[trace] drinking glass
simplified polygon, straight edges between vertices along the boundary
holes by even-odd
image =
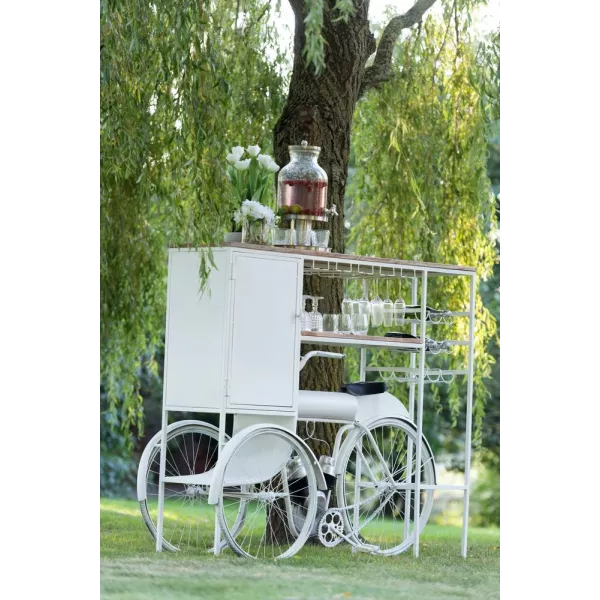
[[[339,314],[324,314],[323,317],[323,331],[330,332],[339,333]]]
[[[312,297],[307,295],[302,295],[303,305],[303,309],[301,315],[301,325],[302,331],[312,331],[312,320],[311,315],[306,309],[306,302]]]
[[[351,330],[352,334],[357,335],[365,335],[368,330],[368,323],[369,325],[368,315],[364,313],[352,314],[351,326]]]
[[[290,229],[280,228],[275,228],[273,236],[273,244],[276,246],[287,246],[294,245],[294,231]]]
[[[370,305],[371,317],[371,324],[375,327],[382,325],[383,321],[383,302],[378,294],[378,279],[376,281],[375,297],[371,301]]]
[[[390,298],[389,289],[389,278],[386,283],[387,285],[386,294],[386,298],[383,302],[383,323],[385,327],[391,327],[394,323],[394,304]]]
[[[320,248],[328,248],[329,239],[330,235],[330,230],[313,230],[312,233],[312,246]]]
[[[318,301],[324,297],[311,296],[312,302],[312,312],[310,313],[311,321],[311,331],[322,332],[323,330],[323,318],[322,314],[318,312]]]
[[[394,304],[394,325],[403,325],[405,317],[406,311],[406,305],[404,300],[401,295],[401,279],[399,279],[399,284],[398,297]]]
[[[348,334],[352,333],[352,314],[340,314],[338,324],[339,329],[339,333]]]

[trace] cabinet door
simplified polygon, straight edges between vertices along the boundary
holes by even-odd
[[[165,402],[168,409],[208,410],[215,411],[221,407],[225,396],[225,344],[227,332],[227,290],[230,254],[219,250],[214,252],[215,267],[211,271],[208,282],[209,290],[201,295],[199,274],[200,254],[196,251],[171,251],[169,257],[168,310],[165,365]]]
[[[234,260],[234,288],[233,323],[229,385],[229,405],[260,410],[295,411],[298,380],[299,345],[298,340],[301,265],[299,259],[265,258],[249,254],[237,254]]]

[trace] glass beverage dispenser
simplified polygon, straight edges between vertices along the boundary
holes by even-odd
[[[289,145],[290,162],[280,170],[278,177],[278,192],[277,196],[278,212],[281,216],[283,221],[289,222],[290,228],[293,232],[291,238],[294,244],[298,246],[310,247],[320,251],[327,248],[316,247],[314,241],[315,237],[312,228],[314,222],[327,222],[330,212],[335,214],[335,208],[327,209],[327,196],[328,178],[326,172],[319,165],[317,161],[321,148],[316,146],[309,146],[306,141],[302,141],[300,145]]]

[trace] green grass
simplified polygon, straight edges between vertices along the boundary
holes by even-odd
[[[428,525],[421,539],[421,557],[415,560],[410,551],[395,557],[380,557],[359,553],[353,554],[346,543],[332,549],[306,545],[294,558],[276,563],[238,558],[229,551],[218,557],[188,552],[155,554],[152,538],[144,526],[135,501],[101,499],[101,578],[102,598],[132,600],[145,599],[176,600],[205,598],[232,599],[296,599],[347,598],[378,599],[385,598],[426,600],[444,598],[470,598],[479,600],[499,598],[499,530],[474,528],[469,532],[469,557],[465,560],[460,557],[460,529],[455,527]]]

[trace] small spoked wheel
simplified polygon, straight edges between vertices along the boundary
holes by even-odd
[[[222,531],[229,545],[238,555],[253,558],[280,559],[291,557],[300,550],[311,533],[317,512],[317,483],[311,454],[291,432],[268,426],[247,433],[239,442],[224,466],[222,478],[212,484],[219,488],[217,513]],[[240,524],[237,517],[244,502],[245,520]]]
[[[214,468],[218,457],[218,430],[210,425],[197,421],[185,421],[170,427],[167,436],[165,477],[175,479],[165,482],[165,493],[163,525],[163,549],[173,551],[188,549],[203,551],[213,548],[215,523],[214,508],[207,503],[208,485],[182,481],[178,483],[177,478],[208,473]],[[150,441],[142,456],[138,471],[138,498],[143,519],[154,539],[156,540],[158,512],[158,489],[161,449],[161,432]]]
[[[433,489],[422,489],[419,502],[415,502],[415,491],[408,488],[415,483],[416,463],[416,433],[412,427],[400,419],[392,418],[382,418],[368,426],[372,438],[364,431],[347,439],[340,451],[340,473],[336,485],[337,499],[347,532],[357,543],[373,546],[377,554],[392,555],[399,554],[412,545],[415,535],[414,521],[416,506],[420,509],[418,528],[422,531],[430,514],[433,502]],[[421,484],[435,484],[435,463],[427,444],[423,442],[421,461]]]

